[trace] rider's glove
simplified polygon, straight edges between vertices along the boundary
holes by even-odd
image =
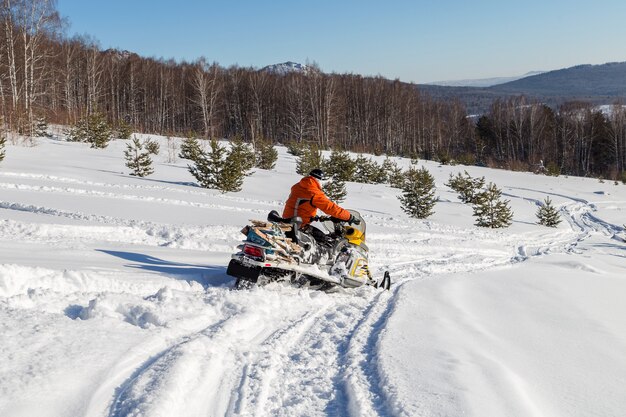
[[[357,218],[353,215],[351,213],[349,220],[348,219],[348,224],[354,224],[359,225],[361,222],[361,220]]]

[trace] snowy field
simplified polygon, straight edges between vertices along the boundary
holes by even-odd
[[[401,211],[397,190],[381,185],[348,184],[348,199],[342,206],[359,210],[367,222],[371,265],[376,275],[390,269],[394,285],[389,293],[367,288],[331,294],[276,286],[235,292],[225,271],[230,255],[243,236],[238,232],[249,219],[264,219],[271,209],[281,210],[291,185],[298,180],[294,158],[282,149],[275,171],[258,170],[245,180],[243,192],[226,194],[195,187],[184,160],[166,164],[166,140],[160,137],[162,154],[156,157],[154,175],[143,179],[129,176],[123,160],[124,141],[113,141],[106,150],[89,149],[88,145],[43,139],[34,147],[7,146],[7,155],[0,167],[0,417],[245,416],[563,416],[626,416],[626,233],[626,186],[590,179],[541,176],[480,168],[423,163],[435,177],[440,201],[429,220],[412,220]],[[471,207],[460,202],[444,184],[450,175],[464,170],[498,184],[515,213],[512,227],[500,231],[474,227]],[[536,225],[536,207],[548,195],[560,210],[563,221],[555,230]]]

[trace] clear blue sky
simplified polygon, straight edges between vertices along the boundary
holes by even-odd
[[[418,82],[520,75],[533,70],[552,70],[580,64],[598,64],[614,61],[626,61],[626,0],[542,0],[499,1],[421,0],[352,0],[346,1],[252,0],[174,0],[58,0],[58,10],[70,21],[69,34],[87,34],[98,40],[102,48],[117,48],[136,52],[141,55],[191,61],[201,56],[225,66],[233,65],[258,67],[288,61],[317,63],[323,71],[383,76],[409,82]]]

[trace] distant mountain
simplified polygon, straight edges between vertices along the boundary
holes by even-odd
[[[288,62],[270,65],[263,68],[260,70],[267,72],[280,75],[284,75],[295,72],[298,73],[309,73],[312,69],[306,65],[290,61]]]
[[[587,101],[595,105],[610,104],[618,100],[626,100],[626,62],[614,62],[598,65],[580,65],[568,68],[546,72],[487,87],[451,86],[445,86],[424,84],[418,85],[419,89],[434,98],[445,100],[457,98],[464,102],[469,113],[476,114],[487,112],[494,99],[523,95],[529,98],[538,100],[552,107],[556,107],[566,101],[577,100]]]
[[[497,77],[478,79],[453,80],[443,81],[438,81],[425,84],[432,85],[456,87],[488,87],[492,86],[506,83],[517,80],[523,78],[535,75],[541,74],[545,71],[532,71],[523,75],[507,77]]]
[[[552,71],[491,87],[495,91],[518,94],[521,93],[531,95],[572,97],[579,98],[599,96],[626,96],[626,62],[615,62],[599,65],[580,65],[564,69]]]

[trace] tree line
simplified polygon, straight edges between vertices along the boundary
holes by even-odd
[[[551,163],[556,164],[561,172],[576,175],[618,176],[624,171],[626,159],[625,111],[619,107],[609,116],[597,112],[589,105],[572,103],[555,110],[521,97],[495,101],[489,113],[476,120],[470,117],[460,100],[435,100],[412,84],[376,77],[365,77],[353,74],[325,74],[313,63],[306,72],[283,75],[238,66],[224,67],[203,57],[191,62],[144,57],[125,51],[101,49],[96,40],[83,36],[66,36],[64,20],[58,14],[55,0],[0,0],[0,112],[6,128],[24,135],[31,134],[38,119],[43,118],[50,123],[73,125],[100,113],[113,126],[130,125],[134,131],[170,135],[196,135],[206,138],[240,138],[255,145],[257,141],[314,145],[321,149],[339,149],[467,163],[479,163],[516,169]]]

